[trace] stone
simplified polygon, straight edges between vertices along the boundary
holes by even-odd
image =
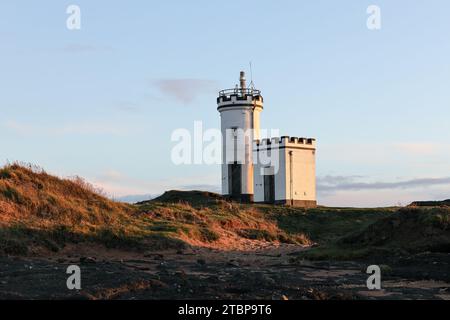
[[[197,259],[197,263],[200,265],[205,265],[206,263],[207,262],[203,259]]]
[[[92,264],[96,263],[96,262],[95,258],[91,257],[80,257],[79,261],[81,262],[79,263],[83,263]]]
[[[235,267],[240,267],[240,266],[239,262],[238,262],[234,260],[230,260],[227,264],[228,266]]]

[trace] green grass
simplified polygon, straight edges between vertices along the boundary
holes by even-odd
[[[408,207],[396,210],[393,214],[381,217],[363,228],[357,228],[332,241],[326,242],[317,247],[300,254],[297,259],[340,260],[349,260],[379,257],[386,257],[405,256],[416,253],[429,251],[436,252],[450,252],[450,208],[440,207],[430,207],[422,208]]]
[[[299,208],[286,208],[280,207],[266,206],[261,208],[277,221],[278,226],[288,234],[304,234],[313,241],[323,244],[333,242],[347,234],[364,228],[381,218],[391,216],[397,209],[393,208],[360,209],[356,208],[326,208],[322,207],[306,210]]]
[[[353,260],[366,258],[372,254],[370,250],[366,248],[362,248],[351,250],[332,245],[327,245],[315,248],[301,253],[293,260],[304,260],[302,259],[311,260]]]

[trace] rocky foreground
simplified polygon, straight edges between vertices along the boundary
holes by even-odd
[[[296,260],[296,255],[306,249],[293,245],[283,245],[276,247],[268,243],[251,251],[221,251],[204,248],[148,252],[142,255],[112,250],[100,252],[98,248],[63,252],[51,258],[42,258],[6,257],[0,258],[0,299],[270,299],[292,300],[327,299],[450,299],[450,254],[436,253],[423,253],[404,259],[379,261],[382,271],[382,290],[367,290],[366,282],[369,275],[365,273],[367,266],[378,261],[342,261],[340,262]],[[69,290],[66,285],[67,276],[66,269],[71,264],[79,265],[81,269],[81,290]]]

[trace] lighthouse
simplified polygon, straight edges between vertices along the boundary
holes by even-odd
[[[254,179],[252,154],[253,140],[260,139],[260,114],[263,109],[263,98],[260,91],[246,85],[245,72],[241,71],[239,79],[239,85],[232,89],[221,90],[217,99],[217,110],[219,111],[221,119],[222,145],[222,195],[241,202],[253,202],[254,194]]]
[[[238,85],[233,89],[220,90],[217,100],[217,106],[221,119],[222,147],[222,194],[227,197],[240,202],[250,202],[274,204],[312,208],[317,206],[316,193],[316,140],[312,138],[289,136],[274,137],[261,139],[260,128],[260,114],[263,109],[263,98],[260,91],[254,88],[252,84],[247,88],[245,73],[241,70]]]

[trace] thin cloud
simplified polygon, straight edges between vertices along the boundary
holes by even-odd
[[[450,156],[450,143],[422,142],[411,141],[411,142],[374,143],[357,144],[321,143],[321,158],[334,163],[338,162],[353,163],[372,165],[391,164],[395,162],[399,162],[403,163],[406,159],[408,164],[423,160],[425,156],[434,156],[438,159],[448,159]],[[346,152],[341,152],[343,148],[346,148]]]
[[[449,146],[450,145],[436,143],[424,142],[414,142],[412,143],[401,143],[393,144],[393,146],[397,148],[399,151],[404,152],[410,153],[416,155],[429,155],[438,153],[444,148],[448,148]]]
[[[191,103],[199,96],[206,93],[211,94],[216,92],[218,87],[217,82],[212,80],[198,79],[160,79],[152,82],[155,87],[162,93],[176,100],[185,104]]]
[[[425,188],[443,185],[450,185],[450,177],[434,178],[423,178],[392,182],[363,182],[355,181],[362,177],[355,176],[350,176],[346,177],[340,176],[326,176],[324,177],[318,178],[318,183],[317,188],[319,192],[327,193],[331,192],[344,191],[378,190],[395,189],[402,189]]]
[[[50,126],[42,126],[19,122],[10,120],[3,125],[8,129],[22,135],[35,135],[39,134],[50,135],[64,135],[73,134],[90,135],[94,134],[107,135],[124,135],[128,130],[124,128],[121,128],[114,124],[99,123],[91,122],[69,123],[52,127]]]

